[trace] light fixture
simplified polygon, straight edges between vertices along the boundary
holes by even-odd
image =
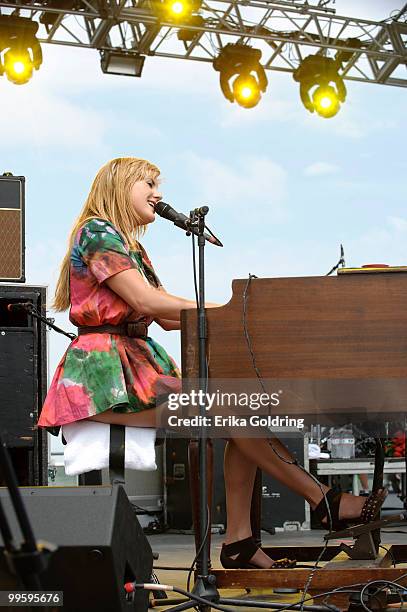
[[[345,101],[347,92],[342,78],[338,72],[340,65],[340,61],[317,54],[307,56],[293,74],[293,79],[300,83],[300,96],[303,104],[311,113],[315,112],[322,117],[326,118],[330,118],[336,115],[340,109],[342,103]]]
[[[189,21],[193,19],[194,15],[201,8],[202,0],[162,0],[159,2],[153,4],[153,8],[159,19],[164,21],[188,23]]]
[[[183,28],[179,29],[177,33],[177,38],[184,42],[188,42],[193,40],[200,34],[199,30],[193,30],[189,28],[191,26],[199,28],[203,28],[205,21],[203,17],[199,15],[193,15],[188,19],[188,28]]]
[[[5,75],[13,84],[24,84],[28,82],[32,76],[34,69],[38,70],[42,62],[42,53],[40,45],[35,35],[38,29],[38,23],[26,18],[7,15],[0,15],[0,76]]]
[[[145,57],[136,53],[121,51],[101,51],[101,68],[103,73],[127,76],[141,77],[145,59]]]
[[[260,63],[261,55],[261,51],[240,43],[234,44],[230,43],[223,47],[218,57],[214,60],[213,65],[214,69],[220,72],[220,83],[221,89],[224,95],[229,101],[234,102],[245,108],[252,108],[257,105],[261,98],[261,93],[266,91],[268,83],[266,75],[263,67]]]

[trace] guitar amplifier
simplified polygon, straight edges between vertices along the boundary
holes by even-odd
[[[20,485],[34,486],[47,484],[47,431],[36,427],[39,414],[46,395],[47,385],[47,334],[45,325],[30,315],[27,311],[16,306],[20,303],[30,302],[44,317],[46,313],[46,288],[23,285],[0,285],[0,428],[3,439],[10,450]]]
[[[21,176],[13,176],[9,174],[3,174],[0,178],[0,282],[25,282],[25,178]]]

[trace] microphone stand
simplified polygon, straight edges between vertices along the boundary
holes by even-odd
[[[210,565],[208,551],[206,544],[207,530],[211,527],[207,524],[210,519],[208,503],[207,466],[207,435],[205,425],[201,424],[199,431],[198,449],[199,463],[199,486],[200,542],[200,549],[197,553],[196,563],[197,575],[192,592],[197,595],[215,603],[219,601],[219,594],[216,587],[216,577],[210,573]],[[205,217],[209,211],[208,207],[204,206],[191,211],[189,220],[186,224],[187,235],[193,234],[197,235],[198,245],[198,340],[199,380],[199,391],[203,391],[199,395],[199,415],[205,418],[205,401],[201,401],[201,396],[206,397],[208,376],[206,359],[207,347],[207,323],[205,307],[205,269],[204,252],[206,239],[204,235],[205,223]],[[200,610],[209,610],[209,606],[198,604],[191,600],[170,608],[170,612],[177,612],[198,606]],[[202,417],[200,423],[205,423]]]

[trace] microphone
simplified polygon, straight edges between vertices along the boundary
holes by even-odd
[[[168,204],[160,200],[155,206],[155,212],[160,216],[174,223],[178,227],[186,231],[191,232],[198,236],[198,232],[197,228],[189,226],[189,217],[182,213],[178,212]],[[206,233],[204,233],[204,238],[209,242],[217,246],[224,246],[217,238]],[[200,210],[207,212],[207,207],[202,207]]]
[[[24,302],[20,303],[9,303],[7,306],[7,310],[10,312],[15,311],[19,311],[23,310],[28,311],[32,309],[33,305],[31,302]]]

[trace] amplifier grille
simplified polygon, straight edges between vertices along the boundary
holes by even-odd
[[[22,214],[20,210],[3,210],[0,210],[0,280],[19,280],[23,277],[22,262],[22,220],[21,216]]]

